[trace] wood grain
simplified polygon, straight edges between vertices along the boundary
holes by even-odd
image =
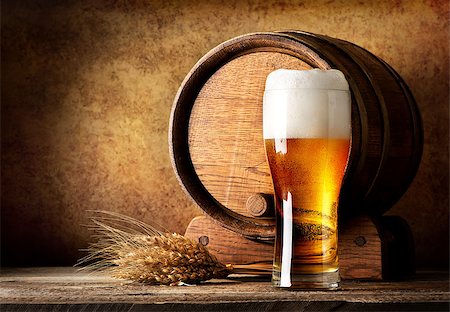
[[[340,265],[340,272],[343,279],[349,278],[350,279],[380,279],[383,277],[382,256],[382,242],[377,228],[371,219],[366,216],[361,216],[347,221],[345,224],[340,225],[338,248],[338,252]]]
[[[377,228],[373,222],[367,217],[359,217],[348,221],[339,233],[339,245],[338,252],[340,267],[340,274],[343,279],[369,279],[378,280],[382,278],[382,247]],[[248,270],[252,270],[252,264],[257,264],[258,267],[263,267],[265,271],[261,274],[271,274],[273,258],[273,244],[248,239],[234,232],[224,228],[208,217],[197,217],[192,220],[187,229],[185,235],[197,241],[204,236],[208,236],[208,249],[221,261],[225,263],[238,264],[249,264]],[[363,243],[358,245],[358,239],[363,239]]]
[[[297,58],[286,54],[274,52],[261,52],[243,55],[228,62],[213,74],[204,85],[197,97],[193,106],[189,126],[189,146],[190,154],[195,170],[201,181],[211,194],[215,198],[229,209],[246,216],[253,217],[246,209],[247,198],[256,193],[273,193],[273,186],[265,156],[264,143],[262,136],[262,101],[266,77],[272,71],[278,68],[299,69],[311,69],[309,65]]]

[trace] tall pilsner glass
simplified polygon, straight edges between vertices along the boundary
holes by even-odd
[[[274,185],[277,224],[272,282],[277,287],[335,289],[339,287],[339,283],[337,210],[340,190],[347,164],[351,141],[351,98],[348,84],[342,72],[335,70],[290,70],[280,69],[269,74],[266,83],[263,107],[263,124],[266,153]]]

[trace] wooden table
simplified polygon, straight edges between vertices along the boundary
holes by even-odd
[[[450,294],[448,272],[420,272],[413,280],[397,282],[378,282],[344,281],[340,291],[290,291],[273,288],[267,277],[259,278],[244,276],[235,276],[231,279],[223,280],[213,280],[197,286],[149,286],[115,279],[99,274],[78,273],[73,267],[50,267],[48,268],[2,268],[0,276],[0,293],[1,311],[148,311],[307,311],[449,311]]]

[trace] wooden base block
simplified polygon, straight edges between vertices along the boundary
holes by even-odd
[[[398,217],[380,217],[376,221],[364,215],[350,220],[340,226],[338,251],[341,279],[364,279],[377,280],[411,276],[414,272],[413,258],[414,254],[413,245],[409,228],[404,220]],[[186,230],[185,236],[198,241],[208,247],[209,251],[215,255],[219,261],[236,265],[248,265],[250,269],[252,265],[256,264],[260,267],[267,267],[262,274],[270,274],[273,258],[273,242],[264,242],[251,240],[223,227],[209,217],[201,216],[193,219]]]

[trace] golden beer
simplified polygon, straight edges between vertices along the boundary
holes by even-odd
[[[277,225],[277,231],[274,255],[273,284],[280,287],[319,288],[337,288],[339,283],[337,211],[340,190],[348,159],[350,147],[350,99],[348,90],[313,88],[283,88],[268,91],[267,84],[264,100],[264,132],[266,153],[274,185]],[[286,71],[291,74],[305,71]],[[319,71],[320,75],[327,74],[327,71]],[[344,78],[339,71],[338,79]]]
[[[282,202],[287,201],[290,193],[292,198],[293,219],[294,227],[293,231],[294,239],[293,253],[294,257],[294,270],[301,274],[316,274],[324,271],[334,272],[338,269],[337,246],[337,204],[341,185],[347,161],[349,150],[349,140],[341,139],[293,139],[279,140],[281,145],[285,141],[287,153],[276,153],[275,139],[266,139],[265,143],[268,160],[275,188],[277,214],[283,216]],[[276,251],[274,264],[277,268],[280,263],[280,254]],[[277,230],[282,230],[281,218],[278,218]],[[277,248],[283,248],[279,243]]]

